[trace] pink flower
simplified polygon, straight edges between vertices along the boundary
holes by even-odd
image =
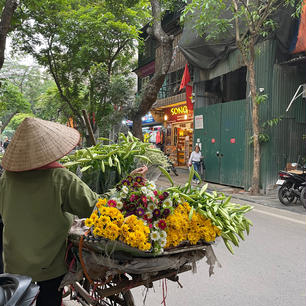
[[[149,224],[149,225],[150,230],[153,226],[153,224]]]
[[[134,194],[133,193],[130,197],[130,202],[134,202],[136,199],[136,195]]]
[[[160,195],[158,196],[161,201],[165,199],[163,195]]]
[[[112,200],[109,200],[107,203],[109,207],[116,207],[117,205],[116,201]]]
[[[141,199],[144,204],[147,204],[147,198],[145,196],[141,196]]]
[[[155,189],[154,192],[153,192],[155,196],[158,196],[158,193]]]

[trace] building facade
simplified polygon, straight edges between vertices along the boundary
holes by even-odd
[[[206,180],[217,183],[241,187],[247,189],[251,186],[253,163],[252,129],[250,92],[247,80],[247,71],[243,64],[240,53],[236,50],[214,68],[207,71],[199,69],[194,69],[194,81],[195,103],[194,111],[195,123],[194,137],[195,141],[201,144],[206,166]],[[278,170],[285,169],[287,162],[295,162],[299,159],[305,158],[306,154],[305,136],[306,132],[306,102],[302,95],[293,103],[288,112],[285,111],[299,86],[306,83],[306,57],[304,53],[284,59],[278,50],[276,40],[267,40],[257,45],[258,53],[255,64],[257,89],[262,94],[266,95],[267,99],[260,106],[260,124],[262,132],[265,136],[261,145],[261,172],[260,181],[263,192],[273,189],[278,176]]]
[[[150,141],[159,145],[166,154],[168,154],[176,166],[187,167],[187,161],[192,150],[193,142],[193,111],[187,108],[185,90],[180,90],[180,85],[184,71],[184,67],[187,62],[185,58],[179,49],[178,44],[182,34],[182,30],[179,23],[180,11],[174,13],[170,13],[165,16],[163,20],[163,27],[167,34],[174,35],[173,47],[174,49],[172,63],[158,96],[157,100],[150,111],[154,118],[156,125],[150,127],[152,134],[159,128],[162,137],[158,137],[159,143],[156,142],[156,137],[151,137]],[[138,74],[138,90],[141,90],[154,74],[156,65],[159,65],[159,61],[161,57],[161,50],[154,39],[146,35],[146,27],[143,31],[144,46],[143,51],[139,56],[138,67],[135,72]],[[143,133],[148,133],[148,127],[143,126]]]

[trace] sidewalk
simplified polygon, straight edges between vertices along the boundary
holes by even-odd
[[[223,193],[228,196],[230,196],[234,199],[238,199],[244,201],[249,202],[248,204],[252,205],[254,203],[262,205],[276,208],[289,211],[300,214],[306,215],[306,211],[302,205],[298,202],[289,206],[286,206],[280,203],[277,195],[278,191],[276,187],[275,192],[268,195],[262,195],[254,196],[240,188],[216,184],[208,182],[208,191],[212,191],[215,190]],[[171,172],[170,174],[173,180],[175,185],[184,185],[188,181],[189,173],[187,169],[177,168],[178,176],[176,176]],[[170,187],[171,185],[168,180],[165,176],[161,175],[156,184],[162,188]],[[192,184],[195,186],[202,186],[207,183],[203,181],[200,185]]]

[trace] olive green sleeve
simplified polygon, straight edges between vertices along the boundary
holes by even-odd
[[[81,218],[89,217],[99,197],[99,195],[92,191],[82,180],[75,176],[72,176],[72,179],[68,182],[67,182],[65,190],[63,190],[64,194],[64,199],[63,210],[72,214],[76,215]]]

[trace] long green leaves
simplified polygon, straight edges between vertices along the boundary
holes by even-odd
[[[190,187],[190,181],[194,172],[193,166],[191,168],[189,180],[184,187],[171,187],[166,190],[171,194],[178,194],[183,201],[188,201],[192,208],[189,215],[190,220],[195,210],[196,211],[206,218],[210,219],[213,224],[221,229],[221,236],[227,248],[232,254],[234,253],[232,244],[238,247],[240,240],[245,240],[244,231],[248,235],[250,230],[250,226],[252,226],[252,222],[244,216],[253,208],[248,205],[242,206],[231,202],[231,197],[226,197],[224,194],[215,192],[207,193],[207,184],[202,187],[200,191]]]

